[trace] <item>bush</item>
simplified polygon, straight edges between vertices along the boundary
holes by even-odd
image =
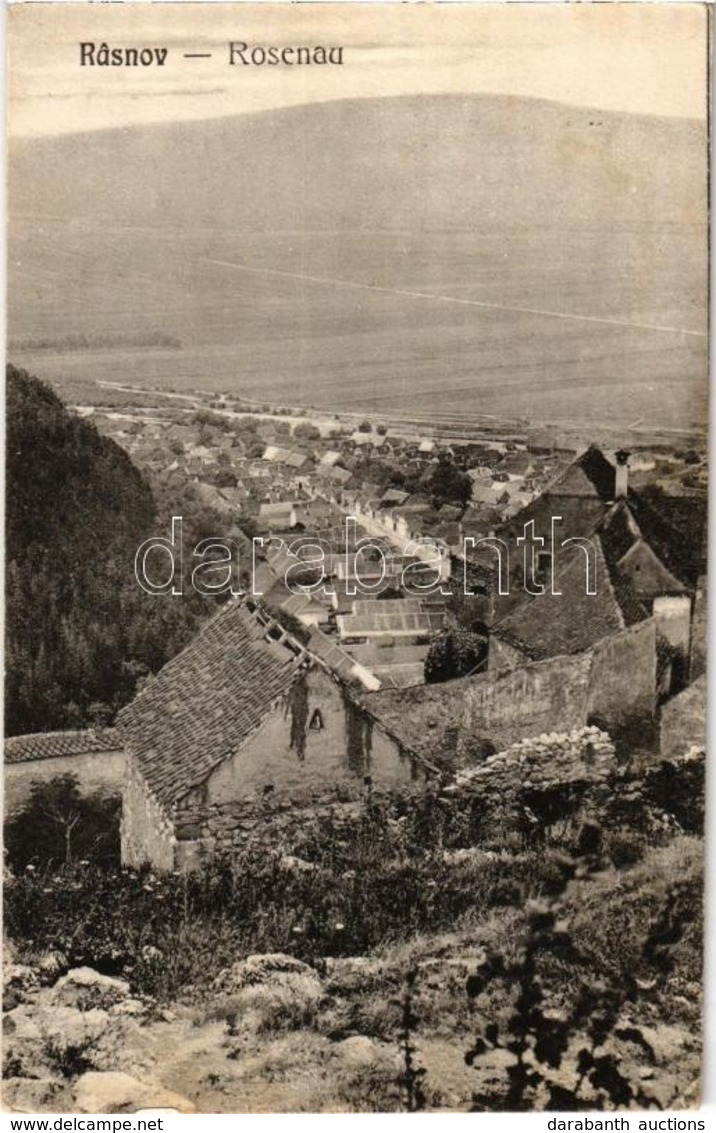
[[[632,960],[619,965],[608,982],[601,978],[593,956],[565,915],[571,912],[567,892],[577,876],[588,883],[604,871],[601,830],[592,824],[585,827],[580,856],[563,858],[563,878],[546,901],[527,904],[525,926],[516,956],[498,948],[486,953],[465,986],[469,997],[478,1003],[498,984],[503,990],[509,1007],[482,1025],[465,1059],[470,1066],[499,1050],[504,1056],[501,1073],[504,1081],[490,1081],[474,1094],[474,1110],[566,1110],[641,1107],[671,1108],[679,1091],[667,1102],[650,1091],[637,1065],[623,1064],[614,1038],[637,1044],[653,1064],[654,1052],[648,1033],[633,1021],[634,1006],[646,991],[652,1003],[658,984],[663,990],[678,965],[677,951],[693,922],[693,885],[688,877],[668,882],[642,928],[631,933]],[[555,961],[572,972],[574,986],[558,1002],[553,979]],[[483,1002],[481,1019],[489,1018]]]
[[[361,955],[387,941],[406,938],[417,932],[442,930],[483,915],[497,905],[522,901],[523,895],[539,893],[552,868],[549,854],[526,854],[513,857],[480,853],[453,861],[440,851],[426,852],[411,848],[410,839],[378,818],[349,827],[328,820],[318,824],[306,838],[300,869],[282,851],[257,842],[236,854],[231,861],[219,861],[192,875],[154,877],[150,872],[107,869],[77,863],[55,869],[31,867],[5,888],[5,925],[20,947],[32,940],[32,950],[62,952],[71,967],[87,965],[105,973],[124,976],[135,991],[168,1001],[186,987],[205,988],[220,969],[251,953],[283,952],[309,962],[315,957]]]
[[[426,683],[438,683],[467,675],[483,663],[487,655],[487,643],[484,638],[465,629],[454,629],[437,637],[431,646],[424,664]]]
[[[24,809],[7,819],[5,826],[5,847],[9,866],[15,870],[23,870],[29,864],[69,865],[73,861],[91,859],[104,865],[116,865],[119,861],[119,823],[121,804],[119,798],[99,794],[81,795],[78,777],[66,773],[47,782],[34,782]]]
[[[631,831],[614,831],[609,833],[605,841],[606,851],[609,858],[618,869],[632,866],[643,859],[648,846],[646,838],[641,834]]]

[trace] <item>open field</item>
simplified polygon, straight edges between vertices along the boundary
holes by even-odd
[[[621,421],[687,427],[703,418],[706,383],[705,147],[698,123],[609,115],[524,99],[430,97],[336,103],[224,120],[96,134],[15,143],[11,160],[10,339],[12,359],[55,383],[84,376],[182,390],[221,389],[274,402],[378,413],[523,415],[533,420]],[[181,348],[115,346],[111,349],[12,351],[12,341],[62,341],[75,334],[96,342],[180,340]],[[672,155],[668,177],[657,176],[664,145]],[[153,174],[147,185],[145,154],[151,149]],[[345,184],[351,184],[351,212],[345,210]],[[62,185],[51,174],[62,167]]]

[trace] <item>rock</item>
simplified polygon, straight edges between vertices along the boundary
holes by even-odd
[[[293,855],[283,855],[280,859],[279,863],[282,868],[299,872],[315,872],[318,868],[315,864]]]
[[[96,1041],[107,1029],[109,1018],[107,1012],[99,1009],[84,1011],[70,1007],[43,1008],[39,1015],[38,1022],[44,1038],[50,1041],[58,1051],[88,1047]]]
[[[78,1065],[87,1064],[98,1041],[105,1033],[109,1024],[108,1012],[96,1009],[84,1013],[76,1008],[35,1004],[31,1007],[21,1006],[4,1016],[4,1054],[7,1067],[18,1077],[35,1077],[45,1071],[71,1076]]]
[[[113,1017],[142,1017],[146,1015],[148,1010],[148,1005],[142,1000],[135,998],[128,998],[116,1004],[109,1008],[108,1014]]]
[[[384,1059],[384,1051],[372,1040],[366,1036],[353,1036],[333,1044],[332,1053],[338,1056],[347,1064],[353,1067],[363,1067],[372,1065]]]
[[[19,1006],[3,1016],[3,1033],[7,1041],[9,1035],[19,1040],[30,1039],[42,1039],[42,1034],[34,1013],[30,1014],[26,1006]]]
[[[57,982],[52,990],[52,1001],[60,1005],[79,1008],[83,1010],[98,1008],[106,1009],[131,996],[129,986],[125,981],[101,974],[86,966],[70,971]]]
[[[214,983],[215,989],[229,996],[243,1030],[268,1033],[308,1026],[315,1016],[323,991],[321,981],[314,969],[285,953],[252,955],[220,973]]]
[[[44,985],[53,984],[69,967],[66,957],[61,952],[55,951],[46,954],[42,956],[37,965],[40,980]]]
[[[3,993],[2,1004],[3,1012],[9,1012],[23,1003],[26,997],[23,992],[12,989],[8,989]]]
[[[66,1082],[54,1077],[38,1078],[26,1078],[17,1077],[6,1079],[3,1085],[3,1100],[11,1110],[27,1113],[46,1112],[62,1112],[66,1110],[70,1099],[69,1090]]]
[[[655,1027],[640,1026],[640,1032],[653,1051],[656,1064],[665,1067],[673,1065],[682,1051],[692,1049],[693,1040],[691,1035],[681,1027],[663,1024]]]
[[[132,1113],[142,1109],[169,1109],[184,1113],[194,1113],[194,1106],[188,1099],[165,1088],[159,1084],[141,1082],[127,1074],[115,1071],[97,1072],[84,1073],[76,1082],[74,1092],[74,1106],[81,1113]]]
[[[271,981],[278,975],[293,974],[315,978],[316,974],[314,969],[291,956],[283,953],[254,954],[220,972],[213,983],[214,989],[228,992],[239,991],[246,987]]]
[[[39,982],[37,974],[33,969],[26,965],[20,964],[5,964],[3,970],[3,992],[9,991],[22,992],[34,989],[38,986]]]

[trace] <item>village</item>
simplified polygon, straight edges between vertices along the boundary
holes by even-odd
[[[452,1110],[511,1106],[510,1067],[479,1029],[502,1045],[521,1024],[510,1006],[526,977],[522,950],[539,945],[547,995],[530,1023],[536,1070],[524,1096],[537,1108],[671,1108],[691,1104],[698,1073],[699,923],[706,703],[705,449],[698,436],[644,443],[629,429],[597,443],[503,421],[420,423],[249,405],[223,396],[98,389],[94,405],[85,398],[62,412],[162,506],[162,525],[120,563],[150,614],[199,597],[202,615],[187,641],[88,726],[10,735],[5,742],[6,893],[5,1087],[14,1108],[93,1113],[161,1105],[178,1112]],[[586,1028],[599,1045],[581,1077],[572,1051]],[[593,1016],[555,1023],[554,1004],[597,1003]],[[182,543],[182,518],[204,537],[189,551]],[[558,1054],[541,1055],[545,1034]]]
[[[288,801],[295,807],[376,792],[415,791],[435,776],[460,772],[524,739],[566,736],[592,726],[608,733],[620,757],[645,766],[703,747],[705,696],[705,452],[658,445],[633,452],[545,445],[494,424],[446,436],[449,426],[409,430],[403,422],[348,421],[264,406],[258,411],[224,395],[156,399],[156,408],[78,406],[99,430],[121,445],[156,487],[189,491],[221,528],[202,552],[205,592],[232,595],[191,644],[164,668],[105,731],[15,737],[7,742],[7,802],[17,807],[33,779],[76,769],[87,790],[110,783],[123,794],[122,851],[125,863],[167,869],[196,867],[241,834],[241,815]],[[175,580],[149,581],[167,569],[143,555],[146,586],[161,602]],[[221,537],[241,550],[234,563],[217,552]]]
[[[170,1123],[176,1114],[492,1114],[577,1116],[572,1128],[614,1128],[614,1110],[645,1128],[703,1126],[701,1118],[667,1116],[702,1104],[703,1073],[709,450],[709,12],[697,4],[243,5],[10,5],[4,615],[3,1107],[14,1114],[90,1114]]]

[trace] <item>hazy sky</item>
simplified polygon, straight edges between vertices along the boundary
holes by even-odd
[[[431,92],[487,92],[539,97],[606,109],[703,119],[706,112],[706,6],[656,3],[543,5],[269,4],[176,4],[20,4],[9,7],[10,88],[9,93],[10,132],[15,135],[38,135],[164,121],[195,120],[322,100]],[[229,40],[266,45],[344,45],[344,66],[247,67],[227,65]],[[168,46],[170,55],[164,68],[80,67],[80,40],[117,47]],[[212,59],[184,60],[184,51],[212,51]]]

